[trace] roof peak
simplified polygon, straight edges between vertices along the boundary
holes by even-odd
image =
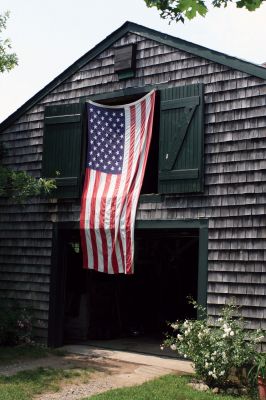
[[[166,45],[195,55],[246,73],[253,76],[266,80],[266,70],[264,66],[260,66],[252,63],[199,45],[144,26],[130,21],[125,21],[122,25],[76,61],[38,92],[18,109],[0,124],[0,131],[4,130],[12,123],[32,107],[51,91],[63,82],[74,73],[81,68],[87,63],[99,55],[103,51],[109,47],[123,36],[129,32],[137,34]]]

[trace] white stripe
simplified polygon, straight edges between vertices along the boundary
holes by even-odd
[[[103,272],[104,270],[104,263],[103,256],[102,241],[100,231],[100,217],[102,212],[101,207],[102,196],[104,191],[105,184],[107,175],[104,173],[100,173],[100,177],[99,182],[98,189],[95,206],[95,224],[94,222],[96,239],[98,254],[98,271]],[[99,175],[99,170],[98,173]]]
[[[94,269],[94,262],[93,255],[91,238],[90,231],[90,222],[91,202],[92,194],[95,180],[96,172],[96,171],[91,170],[90,173],[90,178],[88,182],[88,188],[86,200],[85,213],[85,217],[84,226],[86,241],[88,260],[88,268],[90,269]]]

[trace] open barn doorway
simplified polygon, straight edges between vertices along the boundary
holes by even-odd
[[[63,264],[60,283],[63,287],[61,300],[62,304],[61,313],[61,344],[86,343],[97,346],[153,353],[160,352],[159,345],[162,341],[167,330],[167,321],[197,317],[195,310],[187,301],[188,295],[199,300],[202,295],[198,292],[207,289],[201,287],[203,282],[199,272],[200,248],[200,228],[167,228],[157,229],[135,229],[135,273],[129,276],[123,275],[109,275],[83,269],[79,234],[77,230],[64,230],[64,236],[61,263]]]

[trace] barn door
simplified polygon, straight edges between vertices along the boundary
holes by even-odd
[[[82,122],[82,106],[80,103],[72,104],[48,106],[45,109],[43,155],[43,165],[42,176],[49,178],[56,178],[57,190],[51,194],[58,198],[71,198],[79,197],[80,193],[81,179],[81,164],[84,152],[82,148],[83,135]]]
[[[203,189],[203,93],[203,86],[200,84],[164,89],[160,91],[161,102],[160,105],[160,138],[159,161],[159,193],[178,193],[201,192]]]

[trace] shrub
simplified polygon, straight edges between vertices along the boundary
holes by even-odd
[[[32,337],[33,335],[33,319],[32,314],[29,309],[19,307],[16,302],[5,302],[1,304],[0,313],[0,345],[9,345],[28,344],[33,343]]]
[[[192,302],[194,306],[199,309],[201,315],[201,319],[195,320],[186,320],[182,322],[177,321],[170,326],[173,330],[173,334],[168,336],[164,343],[165,346],[169,347],[183,357],[191,359],[194,365],[195,371],[198,377],[211,386],[224,386],[228,381],[230,374],[234,368],[239,369],[251,363],[254,358],[258,341],[262,338],[262,332],[258,330],[251,332],[245,330],[244,321],[240,316],[237,307],[231,304],[224,307],[218,320],[214,320],[206,315],[206,310]]]

